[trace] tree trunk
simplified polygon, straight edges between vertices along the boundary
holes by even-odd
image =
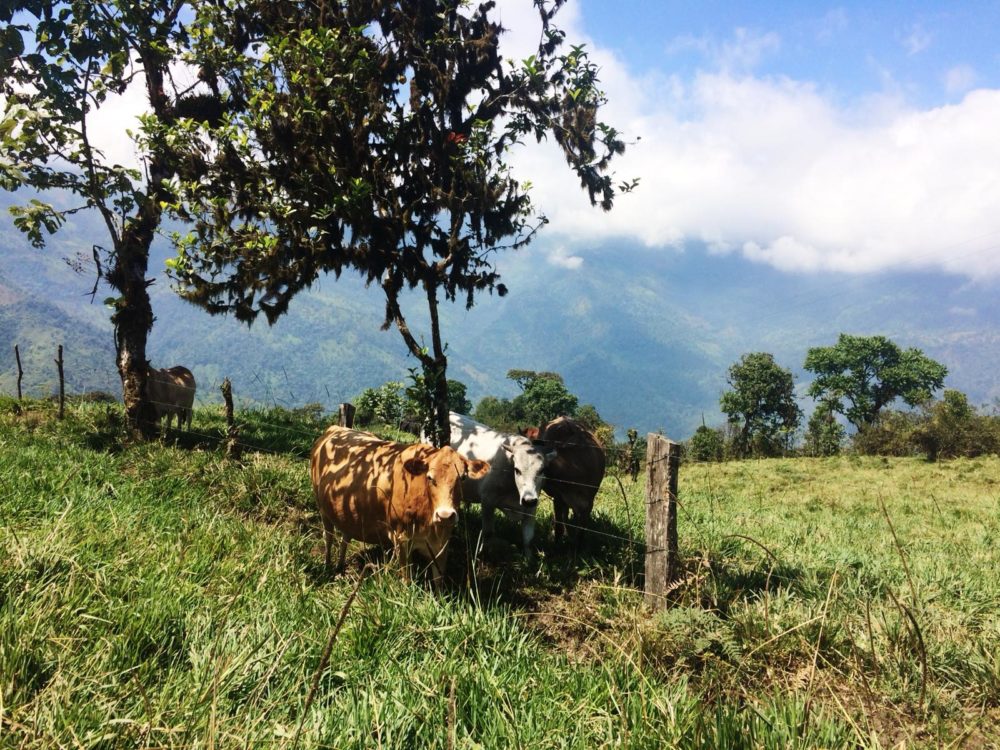
[[[149,366],[146,357],[147,338],[153,322],[153,315],[147,288],[146,273],[148,266],[148,244],[144,250],[135,247],[136,237],[129,231],[123,239],[123,246],[117,255],[115,266],[112,273],[122,297],[112,319],[115,328],[117,363],[122,385],[127,427],[132,434],[143,439],[148,439],[156,435],[156,410],[147,397],[146,384]]]
[[[441,447],[450,444],[450,428],[448,394],[446,373],[447,369],[447,360],[441,338],[436,284],[426,283],[425,288],[427,296],[431,327],[433,354],[432,372],[428,372],[428,368],[425,364],[425,381],[431,398],[432,420],[432,439],[434,447]]]
[[[398,297],[398,289],[391,280],[385,280],[382,285],[386,295],[386,326],[390,321],[394,322],[412,355],[421,363],[425,387],[431,398],[431,412],[430,439],[436,448],[450,443],[449,409],[446,373],[447,360],[441,338],[437,303],[436,284],[425,282],[424,286],[427,296],[432,332],[432,354],[421,346],[411,332],[399,306]]]
[[[157,434],[156,408],[149,400],[146,389],[149,366],[146,356],[147,338],[154,320],[148,289],[153,280],[147,278],[150,248],[162,215],[161,202],[165,199],[163,184],[172,174],[167,167],[169,148],[157,142],[149,159],[146,196],[139,206],[137,216],[125,224],[119,245],[116,250],[114,267],[108,277],[110,284],[122,294],[113,320],[115,331],[119,371],[122,381],[127,426],[134,435],[147,439]],[[170,107],[164,88],[165,62],[152,46],[141,45],[139,51],[146,76],[147,95],[154,114],[161,118],[169,118]]]
[[[114,267],[108,277],[109,283],[121,293],[121,300],[113,317],[118,358],[118,372],[122,380],[122,399],[125,403],[125,420],[129,430],[137,437],[148,439],[157,435],[156,408],[146,395],[146,380],[150,365],[146,358],[146,340],[153,327],[153,308],[149,300],[149,286],[154,280],[145,278],[149,267],[149,250],[162,215],[161,202],[164,198],[163,182],[170,176],[163,150],[150,158],[146,198],[139,207],[138,215],[125,225],[115,257]],[[165,111],[163,88],[163,70],[154,62],[147,61],[146,74],[150,103],[157,115]]]

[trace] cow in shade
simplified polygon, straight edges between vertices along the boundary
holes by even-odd
[[[183,429],[185,425],[190,429],[193,415],[193,404],[196,391],[196,383],[192,372],[185,367],[177,365],[168,369],[150,369],[146,381],[146,394],[155,409],[157,425],[161,425],[162,420],[166,416],[166,426],[161,428],[164,435],[169,431],[173,416],[177,415],[177,430]]]
[[[483,461],[468,460],[449,447],[435,448],[426,444],[409,445],[382,440],[374,435],[332,425],[314,444],[311,454],[311,480],[317,504],[324,526],[327,569],[330,565],[334,528],[340,531],[342,538],[337,568],[343,570],[348,544],[352,539],[391,547],[401,563],[404,578],[408,579],[411,552],[418,552],[431,562],[434,585],[440,585],[445,567],[448,542],[457,520],[462,479],[485,477],[490,465]]]
[[[538,428],[529,428],[523,433],[545,450],[554,450],[557,456],[546,465],[543,488],[553,499],[555,527],[554,533],[557,541],[566,533],[566,526],[569,521],[569,511],[573,510],[573,524],[581,526],[589,520],[596,495],[604,476],[606,461],[605,452],[594,435],[573,419],[563,416],[552,420]]]

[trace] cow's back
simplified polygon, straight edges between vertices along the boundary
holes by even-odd
[[[311,454],[311,478],[319,509],[325,520],[331,522],[347,537],[368,543],[389,544],[397,533],[406,534],[409,529],[425,526],[430,520],[431,509],[426,499],[426,479],[405,474],[403,464],[411,458],[424,458],[431,450],[430,446],[416,445],[408,446],[383,440],[367,433],[332,425],[314,444]]]
[[[170,375],[170,382],[173,395],[173,402],[178,406],[186,410],[192,409],[196,390],[196,382],[193,373],[187,368],[183,366],[174,366],[165,371]]]
[[[467,459],[486,461],[491,465],[491,471],[481,479],[464,479],[462,484],[464,499],[478,501],[485,495],[490,497],[513,485],[512,473],[513,465],[508,455],[502,447],[507,436],[466,416],[451,412],[450,417],[451,437],[450,444],[453,449]]]

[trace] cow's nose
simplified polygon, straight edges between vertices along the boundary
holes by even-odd
[[[534,508],[538,503],[538,496],[529,497],[525,496],[521,498],[521,505],[527,508]]]
[[[452,508],[443,508],[435,511],[434,518],[437,523],[447,524],[454,523],[457,518],[457,512]]]

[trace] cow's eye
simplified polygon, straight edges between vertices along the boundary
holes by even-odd
[[[427,476],[428,482],[432,485],[436,485],[436,481],[434,476],[428,472]]]
[[[521,471],[521,470],[515,467],[514,470],[515,475],[520,476],[522,472]]]

